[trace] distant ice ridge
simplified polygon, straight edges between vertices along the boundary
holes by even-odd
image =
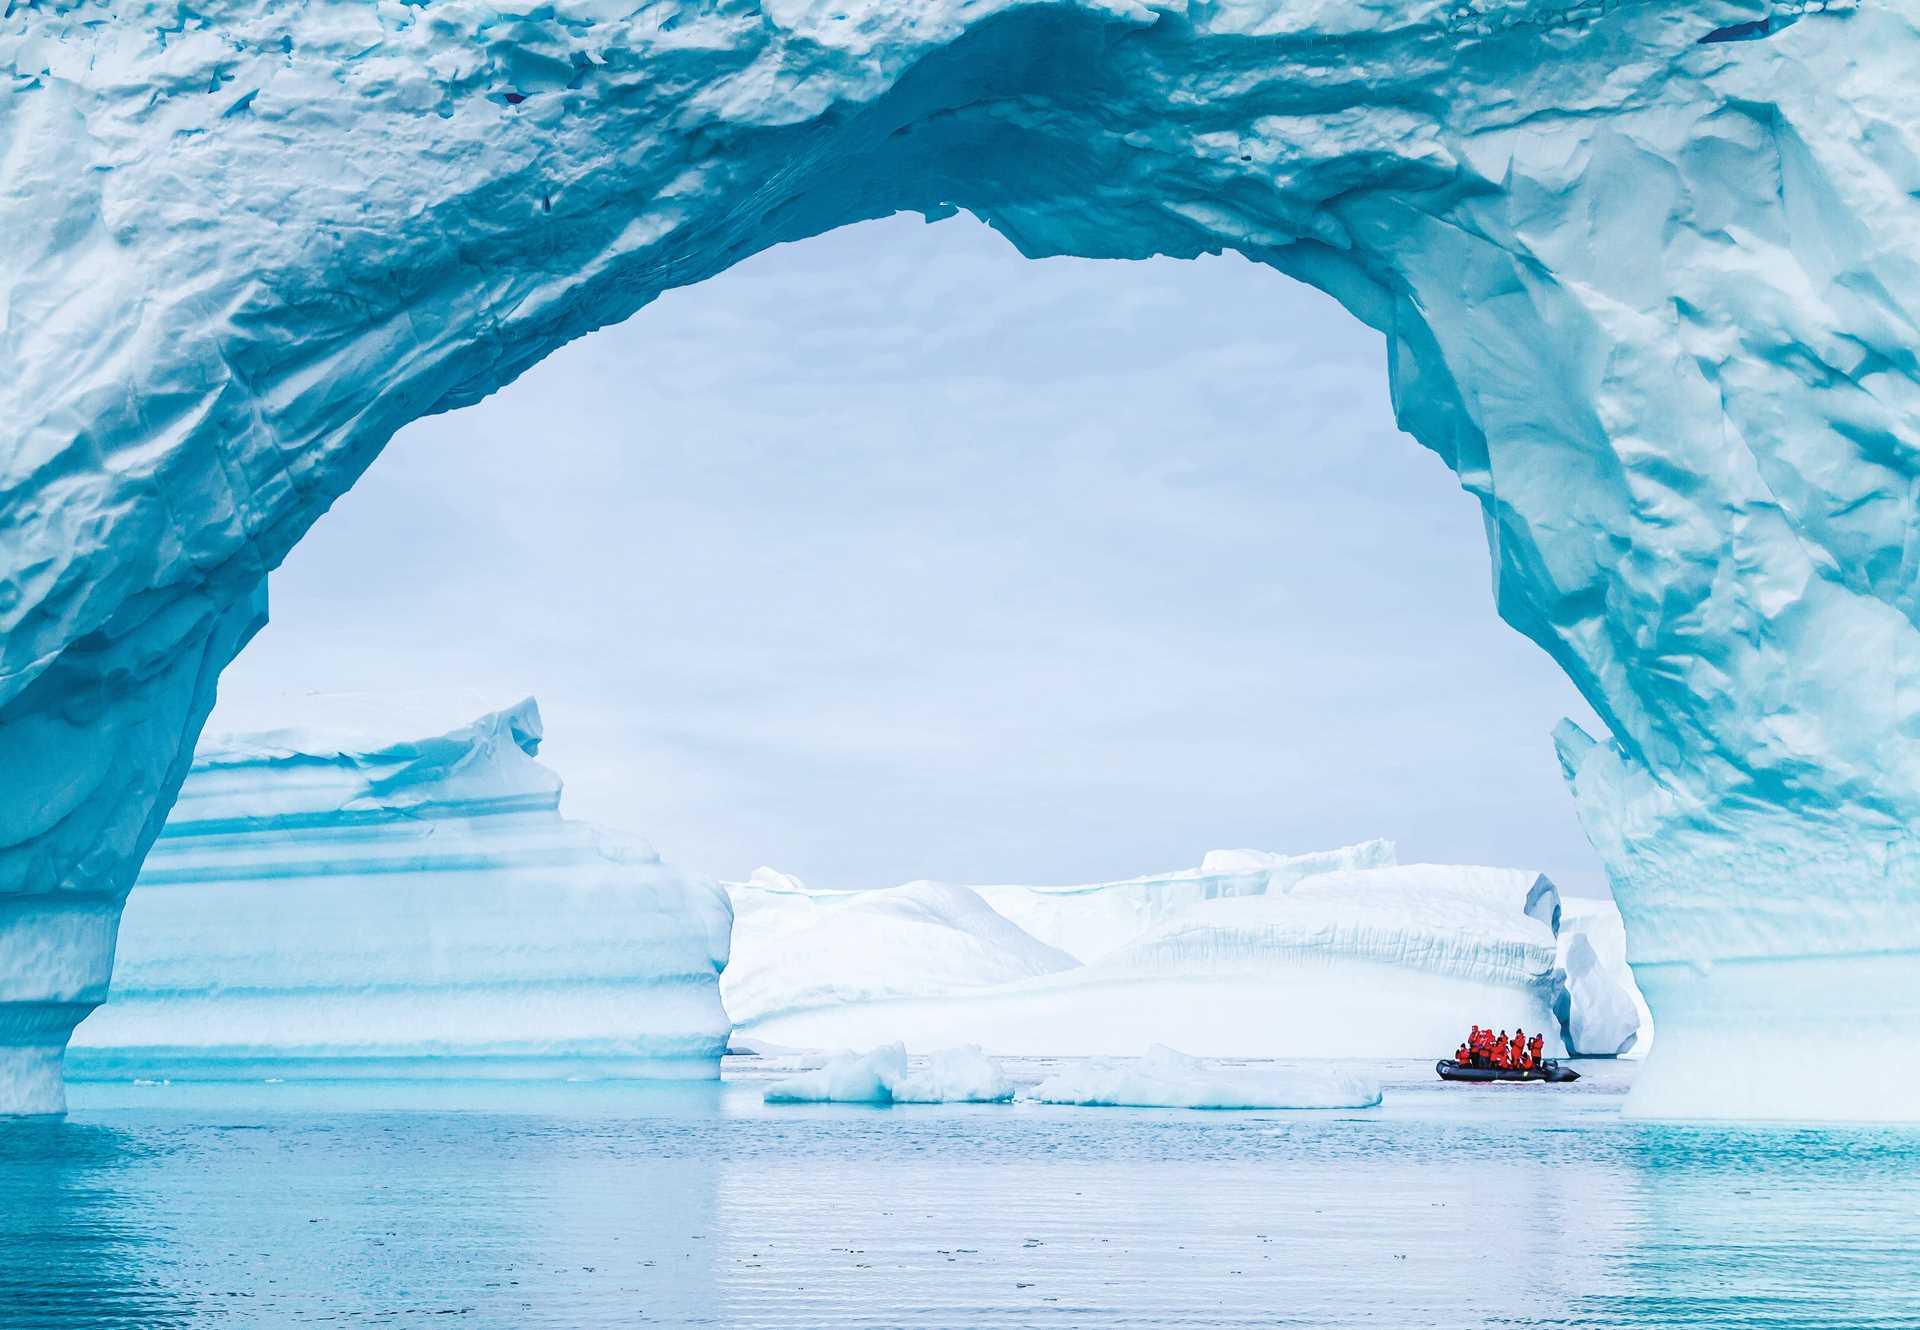
[[[1323,1109],[1376,1107],[1383,1093],[1377,1080],[1329,1066],[1240,1068],[1224,1069],[1158,1044],[1145,1057],[1128,1059],[1094,1058],[1071,1065],[1034,1088],[1028,1097],[1038,1102],[1087,1106],[1210,1109]]]
[[[901,1103],[1006,1102],[1014,1096],[1014,1086],[999,1066],[976,1046],[945,1049],[929,1056],[921,1070],[911,1071],[905,1046],[896,1042],[865,1053],[846,1051],[832,1055],[822,1066],[774,1083],[763,1094],[768,1103]]]
[[[995,911],[972,889],[930,882],[914,882],[885,891],[812,895],[787,885],[734,892],[735,938],[731,964],[723,983],[728,1009],[735,1019],[779,1009],[834,1006],[938,994],[1035,977],[1077,967],[1076,958],[1039,941]]]
[[[1552,1049],[1602,1056],[1644,1050],[1651,1031],[1625,960],[1619,917],[1608,902],[1565,903],[1549,878],[1523,870],[1398,863],[1391,843],[1375,841],[1317,854],[1289,856],[1250,851],[1213,851],[1199,869],[1110,883],[1055,888],[1002,885],[972,888],[922,882],[876,891],[817,891],[770,869],[729,887],[736,909],[734,960],[722,982],[727,1008],[744,1035],[771,1045],[826,1047],[909,1042],[976,1043],[1003,1055],[1105,1055],[1130,1053],[1147,1043],[1176,1044],[1208,1056],[1435,1056],[1449,1052],[1473,1020],[1547,1033]]]
[[[984,886],[975,889],[994,909],[1036,937],[1087,963],[1138,936],[1142,931],[1202,902],[1224,898],[1282,894],[1303,879],[1324,872],[1387,866],[1398,862],[1392,841],[1374,840],[1334,850],[1290,856],[1251,850],[1217,850],[1206,853],[1200,868],[1113,882],[1068,887]]]
[[[645,844],[560,816],[561,780],[536,759],[543,723],[532,698],[458,726],[387,707],[385,699],[305,699],[295,709],[314,726],[202,742],[179,799],[126,904],[111,998],[76,1030],[68,1058],[74,1077],[401,1074],[715,1076],[729,1030],[717,989],[730,944],[731,906],[719,885],[668,866]]]

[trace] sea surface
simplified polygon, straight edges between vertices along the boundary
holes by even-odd
[[[0,1324],[6,1327],[339,1326],[631,1327],[1482,1326],[1920,1327],[1920,1131],[1882,1128],[1656,1125],[1619,1118],[1631,1066],[1587,1063],[1576,1087],[1443,1086],[1427,1064],[1373,1064],[1387,1083],[1381,1108],[1330,1112],[1208,1112],[1015,1106],[766,1107],[759,1096],[770,1073],[760,1059],[729,1058],[724,1083],[673,1087],[596,1084],[421,1083],[74,1085],[66,1120],[0,1122]],[[1046,1063],[1014,1063],[1019,1079],[1038,1080]]]

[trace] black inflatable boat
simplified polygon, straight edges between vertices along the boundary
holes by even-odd
[[[1580,1079],[1578,1072],[1553,1060],[1546,1060],[1541,1067],[1527,1070],[1473,1067],[1450,1059],[1436,1062],[1436,1071],[1442,1080],[1479,1083],[1495,1082],[1567,1083]]]

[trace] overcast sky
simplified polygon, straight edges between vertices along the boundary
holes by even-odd
[[[215,730],[281,722],[287,691],[459,689],[504,703],[533,692],[548,722],[544,756],[566,779],[565,811],[647,836],[671,859],[723,878],[769,863],[820,885],[870,886],[907,880],[1076,882],[1194,865],[1209,847],[1311,850],[1380,835],[1399,841],[1402,858],[1539,867],[1577,891],[1605,890],[1560,779],[1548,732],[1562,714],[1599,727],[1552,662],[1495,617],[1479,510],[1441,463],[1392,427],[1381,339],[1319,294],[1236,258],[1181,262],[1025,261],[979,223],[893,218],[766,253],[560,352],[488,402],[408,428],[270,581],[272,623],[226,675]]]

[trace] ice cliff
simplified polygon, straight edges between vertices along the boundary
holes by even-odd
[[[1532,871],[1398,863],[1391,842],[1374,842],[1311,855],[1210,854],[1198,870],[1072,887],[958,886],[922,882],[866,892],[817,891],[770,869],[729,887],[736,914],[733,958],[721,987],[740,1039],[761,1046],[830,1048],[881,1043],[978,1043],[996,1054],[1126,1054],[1157,1040],[1215,1056],[1438,1056],[1447,1053],[1472,1021],[1564,1034],[1568,1050],[1605,1056],[1644,1049],[1651,1036],[1619,943],[1619,918],[1607,902],[1564,903],[1552,881]]]
[[[71,1075],[199,1077],[396,1074],[715,1076],[729,1029],[717,992],[732,922],[724,890],[666,865],[648,846],[560,816],[561,780],[536,759],[542,719],[532,699],[442,732],[419,733],[424,720],[355,698],[295,704],[304,722],[324,704],[327,724],[202,743],[175,807],[127,901],[111,998],[76,1030],[69,1056]]]
[[[1914,353],[1920,292],[1920,15],[1882,0],[925,0],[687,6],[461,0],[426,5],[122,4],[7,5],[0,30],[0,696],[0,1105],[46,1105],[65,1034],[105,992],[113,919],[182,782],[220,671],[258,624],[261,581],[407,420],[476,401],[560,345],[765,247],[899,210],[978,213],[1026,253],[1124,258],[1233,250],[1327,290],[1383,335],[1397,420],[1453,468],[1484,509],[1497,611],[1561,663],[1609,730],[1596,740],[1566,726],[1558,744],[1585,827],[1606,861],[1663,1040],[1634,1095],[1642,1112],[1919,1115],[1920,1009],[1879,999],[1920,988],[1920,364]],[[1754,1051],[1828,1053],[1840,1028],[1860,1055],[1849,1078],[1779,1078]]]

